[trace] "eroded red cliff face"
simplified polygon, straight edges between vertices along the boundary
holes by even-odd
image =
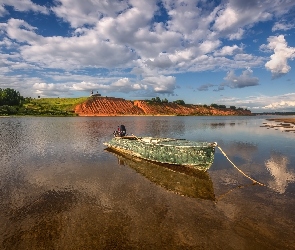
[[[91,97],[85,102],[81,104],[76,106],[75,111],[79,116],[105,116],[128,115],[145,115],[145,113],[141,109],[134,105],[132,101],[129,101],[121,98],[105,97]]]
[[[181,105],[174,103],[151,103],[144,101],[129,101],[121,98],[105,97],[91,97],[85,102],[81,104],[76,106],[75,111],[79,116],[104,116],[135,115],[251,115],[251,111],[247,110],[218,109],[210,107],[204,107],[200,105],[195,105],[189,104]]]

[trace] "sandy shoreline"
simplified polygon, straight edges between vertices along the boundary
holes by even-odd
[[[288,118],[284,117],[286,118],[273,118],[265,119],[270,122],[274,122],[277,124],[270,123],[272,124],[268,124],[266,121],[262,126],[259,127],[265,127],[268,129],[273,128],[276,130],[282,130],[282,132],[291,132],[295,133],[295,118]]]
[[[267,119],[265,120],[279,122],[290,123],[295,124],[295,118],[270,118],[272,119]]]

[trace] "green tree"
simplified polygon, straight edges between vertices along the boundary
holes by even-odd
[[[11,106],[20,106],[22,103],[24,99],[20,94],[19,92],[15,90],[10,88],[2,89],[0,87],[0,106],[6,105]]]
[[[220,105],[214,103],[210,105],[211,107],[218,108],[219,106]]]
[[[172,102],[180,105],[184,105],[186,103],[182,100],[177,100],[175,101]]]
[[[154,102],[161,103],[161,99],[158,97],[154,98],[152,98],[151,101]]]

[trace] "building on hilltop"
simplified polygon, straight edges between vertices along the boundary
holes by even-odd
[[[102,95],[98,93],[98,90],[96,94],[93,93],[93,89],[91,92],[91,95],[89,96],[100,97]]]

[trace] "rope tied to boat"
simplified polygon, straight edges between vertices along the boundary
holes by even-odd
[[[217,146],[218,148],[227,159],[235,168],[247,178],[251,180],[254,183],[252,184],[257,184],[262,186],[266,186],[266,185],[260,182],[255,180],[249,176],[247,175],[241,170],[230,160],[226,154],[221,148],[218,144]]]

